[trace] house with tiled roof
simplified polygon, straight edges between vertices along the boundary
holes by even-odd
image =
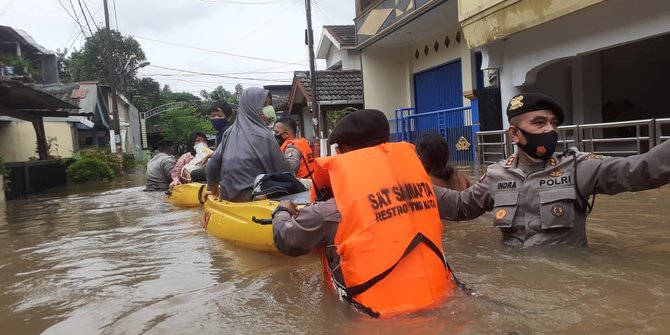
[[[361,71],[356,70],[338,71],[325,70],[316,72],[316,78],[317,82],[316,91],[316,101],[319,107],[320,112],[326,115],[331,111],[338,111],[348,108],[361,109],[363,106],[363,84]],[[296,115],[299,119],[299,125],[302,136],[313,142],[316,137],[316,132],[317,114],[312,112],[311,103],[312,82],[309,71],[295,71],[292,85],[292,89],[288,104],[289,104],[288,115]],[[329,129],[332,129],[332,125],[329,125]]]
[[[287,113],[289,108],[288,102],[290,95],[292,87],[291,85],[264,85],[263,88],[269,90],[272,96],[273,107],[277,113]]]
[[[316,52],[316,58],[326,60],[326,70],[361,70],[360,52],[356,48],[356,31],[354,25],[328,25],[323,27],[322,34]]]
[[[321,37],[316,50],[316,58],[326,60],[326,70],[316,71],[316,95],[317,109],[311,106],[312,85],[310,71],[295,71],[288,103],[288,113],[298,121],[300,133],[313,144],[318,137],[318,112],[322,112],[323,120],[328,120],[328,113],[348,109],[363,109],[363,77],[361,71],[360,53],[356,48],[355,25],[328,25],[323,27]],[[329,123],[326,128],[326,135],[333,125]]]
[[[111,146],[110,131],[113,127],[113,116],[110,107],[112,103],[111,88],[96,81],[89,81],[76,83],[63,83],[34,86],[40,90],[79,107],[75,116],[71,116],[69,120],[60,120],[62,122],[72,122],[72,146],[67,145],[68,149],[64,154],[68,151],[72,152],[85,148],[107,147],[114,151]],[[136,107],[122,94],[117,92],[117,100],[121,129],[121,147],[123,152],[133,154],[136,159],[141,159],[141,151],[142,147],[140,130],[139,113]],[[58,122],[58,120],[49,120],[53,122]],[[85,117],[85,121],[80,120]]]

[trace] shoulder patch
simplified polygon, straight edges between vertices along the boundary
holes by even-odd
[[[555,178],[557,177],[561,177],[564,173],[564,171],[561,171],[557,169],[551,170],[553,171],[548,172],[548,175]]]
[[[586,160],[603,160],[604,158],[604,156],[593,153],[588,155],[583,159]]]

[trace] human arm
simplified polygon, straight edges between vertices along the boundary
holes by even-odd
[[[169,156],[161,162],[161,168],[163,172],[163,176],[171,176],[175,165],[176,164],[175,159],[173,156]]]
[[[603,157],[595,155],[591,155],[580,157],[577,164],[577,182],[582,194],[614,194],[627,191],[635,192],[660,187],[670,182],[670,141],[666,141],[643,154],[626,157]]]
[[[205,166],[210,158],[213,156],[214,152],[215,151],[211,151],[203,155],[202,160],[197,163],[196,165],[201,166]]]
[[[218,145],[212,156],[209,159],[209,161],[205,168],[207,184],[207,190],[211,192],[209,194],[219,195],[219,187],[221,168],[223,152],[223,145]]]
[[[296,215],[292,217],[291,213],[284,211],[277,212],[273,218],[273,236],[275,245],[280,252],[287,255],[295,257],[305,254],[318,247],[322,246],[327,242],[333,240],[341,217],[334,199],[330,199],[324,202],[316,202],[298,211]]]
[[[284,155],[292,171],[295,173],[297,172],[300,166],[300,162],[302,154],[298,148],[294,145],[293,144],[289,144],[286,148],[284,152]]]
[[[180,156],[180,157],[174,165],[170,175],[172,180],[169,186],[171,190],[173,187],[182,183],[180,179],[181,172],[184,166],[194,158],[190,153],[186,153]]]
[[[488,174],[481,178],[479,182],[462,191],[457,191],[441,187],[434,185],[435,193],[441,218],[453,221],[468,220],[473,219],[492,209],[494,204],[488,181],[489,177]]]

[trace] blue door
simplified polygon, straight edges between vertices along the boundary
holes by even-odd
[[[414,75],[415,105],[417,114],[427,113],[459,107],[463,107],[463,95],[461,69],[461,61],[458,60]],[[451,113],[447,116],[443,114],[428,115],[421,117],[414,118],[413,123],[414,136],[413,140],[417,139],[421,134],[431,132],[446,135],[446,128],[455,124],[463,125],[463,118],[462,113]]]
[[[411,118],[411,130],[410,141],[415,143],[422,134],[429,133],[436,133],[442,135],[447,141],[451,150],[452,163],[469,163],[474,156],[473,123],[478,124],[477,116],[472,114],[470,109],[465,110],[461,108],[453,111],[444,111],[451,109],[463,107],[463,95],[461,61],[457,60],[423,72],[415,74],[414,79],[415,101],[416,115]],[[464,137],[471,145],[467,149],[461,145],[456,146]]]

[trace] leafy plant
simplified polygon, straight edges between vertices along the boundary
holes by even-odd
[[[186,145],[192,132],[199,131],[206,134],[213,133],[213,130],[210,122],[207,117],[202,116],[198,113],[196,108],[184,108],[180,109],[174,109],[164,112],[158,116],[158,122],[160,124],[164,138],[173,142],[175,146]]]
[[[124,167],[122,159],[118,158],[115,153],[113,153],[108,150],[101,148],[99,149],[92,148],[88,149],[83,149],[77,152],[73,156],[73,158],[78,161],[87,158],[94,158],[100,160],[106,164],[113,172],[114,176],[120,176],[124,175]]]
[[[344,117],[349,114],[357,110],[356,108],[351,107],[347,107],[341,110],[329,111],[326,114],[328,120],[328,124],[330,129],[333,129],[336,124]]]
[[[47,137],[47,159],[60,159],[61,157],[58,153],[58,148],[59,146],[57,142],[57,138],[55,137]],[[38,160],[39,158],[39,146],[36,142],[36,147],[35,152],[37,156],[29,157],[29,160]]]
[[[123,162],[122,163],[123,171],[127,173],[134,169],[137,165],[137,164],[133,155],[134,154],[130,154],[126,153],[127,154],[123,154],[122,158]]]
[[[5,54],[0,57],[0,63],[2,63],[6,66],[14,67],[17,75],[21,75],[26,74],[36,75],[36,69],[34,68],[29,60],[22,56],[14,54]]]
[[[3,182],[0,186],[0,189],[7,191],[11,190],[9,185],[11,181],[10,182],[9,175],[10,177],[10,172],[9,170],[5,168],[3,159],[0,156],[0,174],[3,178]]]
[[[68,167],[66,171],[68,178],[75,182],[85,182],[102,180],[115,178],[115,173],[108,165],[106,162],[100,159],[88,156],[90,157],[82,157]]]

